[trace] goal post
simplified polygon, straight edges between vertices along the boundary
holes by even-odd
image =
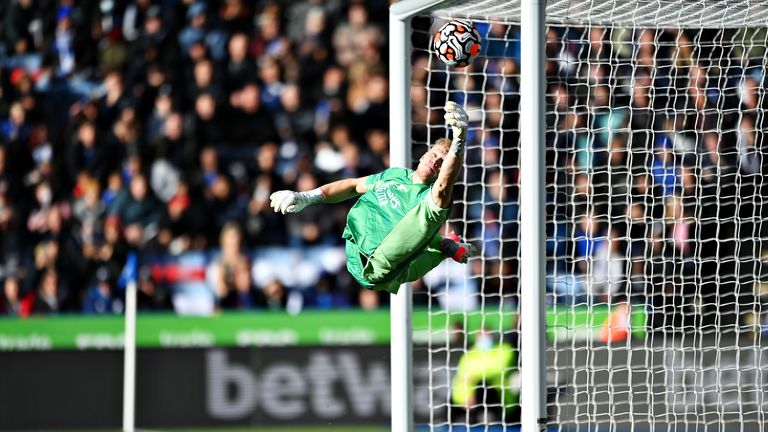
[[[544,153],[542,144],[544,140],[544,45],[545,37],[544,16],[545,0],[529,0],[523,2],[521,9],[524,25],[523,49],[525,82],[521,96],[525,117],[521,122],[521,139],[529,144],[522,147],[521,153],[527,169],[521,170],[521,181],[527,185],[522,200],[521,230],[532,234],[522,237],[522,248],[525,252],[525,264],[521,271],[522,297],[521,312],[523,379],[521,392],[527,396],[522,402],[523,411],[522,426],[525,432],[546,431],[546,388],[544,384],[545,364],[545,317],[544,306],[545,266],[544,245],[545,241],[544,218]],[[390,150],[391,166],[412,167],[411,149],[413,144],[411,137],[411,68],[410,21],[415,16],[433,9],[459,3],[454,1],[404,0],[390,7]],[[412,289],[407,283],[391,300],[392,404],[392,430],[413,432],[413,409],[412,302]]]
[[[410,43],[410,25],[411,17],[422,10],[422,2],[399,2],[391,6],[389,24],[390,134],[390,142],[400,144],[390,146],[390,163],[392,167],[410,167],[411,159],[411,146],[410,87],[411,65],[409,58],[411,50]],[[397,295],[390,295],[391,371],[391,430],[414,431],[413,407],[412,292],[410,284],[404,284]]]
[[[393,166],[413,166],[414,156],[446,131],[441,110],[447,98],[461,103],[470,113],[466,162],[448,224],[482,249],[463,275],[446,266],[435,270],[426,279],[430,326],[426,334],[413,339],[410,316],[412,288],[392,298],[392,430],[412,431],[413,406],[429,405],[429,431],[457,422],[461,426],[491,426],[490,430],[542,430],[544,417],[550,430],[654,431],[658,430],[759,431],[768,423],[768,241],[766,113],[768,109],[768,0],[522,0],[426,1],[405,0],[390,7],[391,160]],[[505,369],[503,387],[514,387],[522,408],[520,418],[489,415],[500,403],[482,398],[468,404],[479,415],[451,419],[461,408],[451,393],[461,362],[485,330],[498,334],[497,344],[512,332],[520,315],[520,357]],[[480,31],[484,46],[474,63],[463,69],[450,68],[436,59],[428,40],[447,19],[470,19]],[[429,400],[410,386],[424,373],[413,369],[413,343],[419,355],[423,345],[428,356]],[[486,376],[474,386],[501,387]]]

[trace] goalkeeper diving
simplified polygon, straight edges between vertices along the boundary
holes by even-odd
[[[332,182],[310,191],[300,192],[285,190],[274,192],[270,197],[274,210],[283,214],[296,213],[311,205],[323,203],[336,203],[355,197],[359,197],[347,216],[347,223],[342,236],[346,241],[347,268],[352,276],[365,288],[396,293],[402,283],[419,280],[447,257],[464,264],[474,252],[474,246],[463,241],[453,232],[444,237],[438,233],[448,218],[452,201],[453,188],[463,164],[468,120],[467,114],[456,102],[448,101],[445,107],[445,120],[452,130],[453,139],[439,138],[420,159],[416,170],[404,168],[389,168],[375,175]]]

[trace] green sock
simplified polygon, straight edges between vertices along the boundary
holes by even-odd
[[[416,258],[408,267],[406,278],[408,282],[412,282],[421,278],[438,265],[446,258],[444,254],[437,250],[432,251],[426,250],[418,256]]]
[[[429,247],[435,250],[440,250],[440,244],[443,239],[443,237],[439,234],[435,234],[435,236],[430,240]]]

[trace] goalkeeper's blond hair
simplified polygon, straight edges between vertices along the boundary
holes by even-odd
[[[451,139],[447,138],[448,137],[444,137],[436,140],[432,146],[433,147],[443,147],[445,151],[446,155],[450,150],[452,142]]]

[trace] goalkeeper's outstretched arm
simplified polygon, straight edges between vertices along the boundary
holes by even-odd
[[[453,133],[451,145],[442,162],[432,190],[434,202],[441,208],[448,208],[451,204],[453,188],[462,167],[466,142],[468,119],[466,112],[456,102],[448,101],[445,107],[445,118]],[[275,192],[270,196],[271,204],[275,211],[283,214],[299,212],[308,206],[321,203],[337,203],[361,195],[367,191],[366,182],[368,177],[361,177],[352,179],[345,179],[330,183],[310,191],[302,192],[283,190]],[[440,156],[433,155],[428,165],[435,166],[435,158]]]
[[[275,211],[283,214],[299,212],[308,206],[321,203],[337,203],[361,195],[367,191],[366,183],[367,177],[361,177],[359,178],[345,179],[326,184],[313,190],[304,192],[298,192],[287,190],[283,190],[275,192],[270,196],[271,206]]]
[[[464,154],[466,142],[466,134],[468,123],[468,115],[456,102],[448,101],[445,107],[446,112],[444,117],[447,123],[452,128],[453,136],[451,146],[445,157],[434,185],[432,189],[433,197],[436,204],[442,208],[448,208],[451,204],[453,187],[457,179],[463,164]]]

